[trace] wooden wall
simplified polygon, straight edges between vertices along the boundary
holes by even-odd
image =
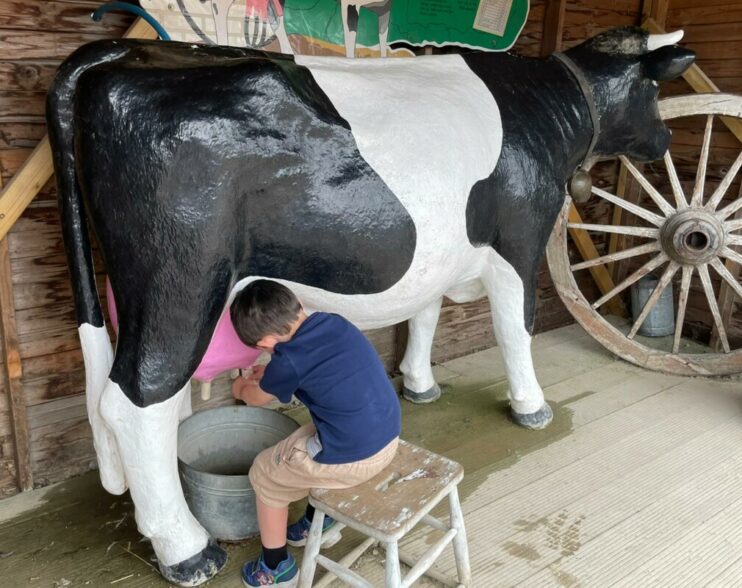
[[[8,235],[14,298],[23,375],[23,392],[27,409],[33,480],[39,487],[95,468],[95,459],[85,409],[83,368],[53,189],[51,182],[34,201]],[[0,0],[0,174],[5,184],[28,157],[35,144],[45,134],[44,113],[45,92],[60,61],[79,45],[99,38],[120,37],[131,22],[131,17],[110,12],[101,23],[93,23],[88,16],[101,2],[80,0]],[[723,89],[742,92],[739,28],[728,23],[742,23],[742,0],[693,2],[673,0],[669,21],[673,26],[691,23],[688,39]],[[444,307],[433,350],[433,361],[441,361],[493,345],[494,341],[486,303],[482,302]],[[562,30],[566,47],[609,27],[639,24],[642,5],[641,0],[569,0]],[[13,439],[4,382],[0,379],[0,497],[16,493]],[[544,265],[539,280],[537,330],[543,331],[572,321],[559,300]],[[522,54],[536,56],[541,52],[546,0],[532,0],[530,17],[515,49]],[[397,344],[396,331],[390,328],[368,333],[390,371],[394,368]],[[616,164],[605,164],[598,172],[600,186],[613,188],[616,181]],[[228,381],[215,381],[211,405],[230,402]],[[588,219],[610,214],[606,206],[592,202],[583,212]],[[719,19],[720,7],[706,8],[713,4],[723,4],[730,17]],[[592,288],[592,281],[586,275],[582,286]],[[195,390],[194,405],[202,407]]]

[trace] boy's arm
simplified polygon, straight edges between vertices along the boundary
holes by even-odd
[[[233,396],[251,406],[262,406],[278,400],[275,396],[266,392],[260,388],[259,382],[262,375],[262,369],[259,373],[253,373],[247,377],[240,377],[235,380],[232,387]]]

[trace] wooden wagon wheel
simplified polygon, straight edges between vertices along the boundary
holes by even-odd
[[[587,332],[613,353],[635,364],[655,370],[686,375],[722,375],[742,372],[742,348],[730,349],[726,328],[713,286],[711,269],[718,275],[726,295],[734,296],[742,304],[742,288],[737,277],[742,265],[742,196],[732,200],[727,193],[742,166],[742,151],[712,194],[704,200],[704,192],[714,118],[719,116],[740,120],[742,116],[742,97],[722,94],[673,97],[660,101],[660,114],[664,120],[701,115],[707,119],[693,193],[685,195],[669,150],[664,156],[664,165],[671,189],[666,199],[626,157],[621,160],[649,198],[634,204],[596,187],[591,192],[618,207],[638,221],[632,225],[571,223],[568,218],[571,200],[568,196],[549,241],[547,255],[551,273],[560,296],[571,313]],[[683,353],[680,347],[689,294],[694,279],[699,281],[713,317],[715,333],[723,350],[719,352]],[[673,278],[679,278],[674,335],[665,350],[649,346],[635,338],[638,330]],[[621,329],[599,313],[602,306],[646,275],[656,271],[659,275],[659,280],[634,324]],[[629,236],[640,243],[591,260],[575,263],[570,262],[567,240],[568,229]],[[596,300],[589,302],[578,287],[574,272],[621,260],[636,264],[628,276]]]

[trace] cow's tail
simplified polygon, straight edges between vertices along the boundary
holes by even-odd
[[[102,484],[112,494],[122,494],[127,488],[126,479],[114,437],[100,411],[101,402],[113,363],[113,349],[104,322],[102,310],[97,290],[85,208],[76,172],[75,151],[75,96],[79,78],[85,70],[104,62],[114,60],[127,51],[120,42],[106,41],[84,46],[67,59],[58,70],[47,98],[47,123],[57,183],[59,212],[72,286],[86,375],[86,400],[88,417],[92,430]]]
[[[78,326],[89,325],[98,328],[104,325],[102,309],[98,297],[85,209],[76,174],[75,149],[75,136],[76,132],[74,114],[75,94],[79,78],[86,70],[99,64],[116,59],[126,52],[126,48],[118,42],[105,41],[87,45],[75,52],[60,66],[47,96],[47,123],[57,185],[58,206],[74,297]]]

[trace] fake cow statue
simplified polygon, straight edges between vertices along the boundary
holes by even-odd
[[[206,353],[215,330],[234,294],[256,277],[278,279],[293,289],[309,309],[338,312],[362,328],[376,328],[410,320],[410,337],[403,363],[405,397],[414,401],[433,401],[440,393],[430,368],[430,348],[444,295],[459,303],[489,296],[496,336],[505,359],[513,420],[532,429],[547,426],[552,414],[535,376],[530,350],[537,269],[572,174],[600,157],[623,153],[644,161],[661,157],[669,145],[669,132],[657,113],[658,82],[679,76],[693,61],[693,52],[674,46],[683,33],[653,37],[636,28],[605,32],[562,54],[538,60],[490,52],[390,60],[363,60],[273,55],[247,49],[130,40],[98,42],[82,47],[61,66],[49,95],[48,114],[65,242],[68,253],[87,376],[88,407],[103,484],[113,494],[130,489],[140,531],[151,539],[164,577],[183,586],[196,585],[215,575],[227,558],[189,512],[180,487],[175,454],[178,421],[190,412],[189,379]],[[89,222],[97,235],[117,303],[119,330],[115,354],[105,329],[97,295],[87,228]]]

